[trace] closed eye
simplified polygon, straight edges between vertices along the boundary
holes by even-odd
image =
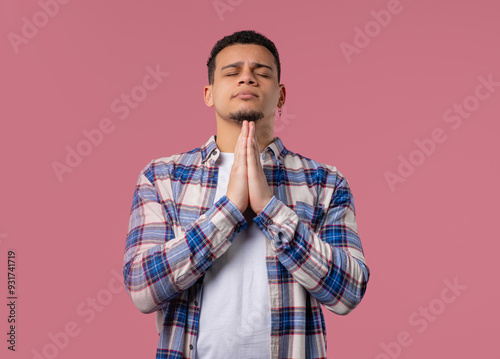
[[[239,74],[237,73],[229,73],[224,76],[233,76]],[[263,77],[269,78],[270,76],[266,74],[256,74]]]

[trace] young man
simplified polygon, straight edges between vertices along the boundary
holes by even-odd
[[[321,305],[337,314],[346,314],[356,307],[364,295],[369,276],[357,230],[353,198],[346,179],[332,166],[319,163],[288,150],[273,132],[275,110],[280,112],[286,97],[285,85],[280,84],[280,61],[275,45],[264,36],[253,31],[240,31],[221,39],[213,48],[208,63],[209,85],[204,88],[205,104],[215,108],[217,132],[200,148],[151,161],[141,172],[135,189],[124,258],[124,282],[134,304],[144,313],[156,312],[159,341],[156,358],[326,358],[326,331]]]

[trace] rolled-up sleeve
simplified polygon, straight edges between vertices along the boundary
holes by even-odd
[[[134,192],[125,249],[123,271],[125,286],[134,303],[141,312],[149,313],[157,310],[163,305],[194,284],[205,272],[213,261],[226,251],[238,233],[245,229],[247,224],[243,216],[234,204],[224,195],[194,222],[188,225],[182,233],[175,235],[172,229],[172,216],[166,209],[160,198],[154,177],[148,167],[141,172]]]
[[[302,222],[297,213],[274,196],[258,216],[253,219],[272,244],[279,261],[295,279],[299,283],[314,297],[328,309],[337,314],[346,314],[353,310],[360,302],[364,295],[369,277],[370,272],[365,260],[356,222],[354,202],[347,180],[342,177],[338,177],[328,208],[323,210],[324,212],[321,224],[316,230],[312,230]]]

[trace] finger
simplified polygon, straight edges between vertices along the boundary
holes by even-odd
[[[239,157],[239,153],[241,148],[242,135],[242,131],[240,131],[240,133],[237,139],[237,141],[234,150],[234,162],[236,162]]]
[[[248,132],[248,123],[247,121],[243,121],[241,132],[241,136],[242,136],[240,144],[241,151],[241,155],[238,159],[241,165],[246,166],[247,146],[246,147]]]
[[[252,140],[256,157],[257,161],[259,159],[259,155],[260,153],[257,138],[255,130],[255,124],[254,126],[252,138]]]
[[[249,156],[249,159],[253,157],[254,155],[254,149],[252,143],[252,139],[254,135],[254,125],[251,121],[249,124],[248,134],[246,143],[247,151],[247,156]]]
[[[252,125],[250,129],[249,138],[249,147],[251,150],[251,154],[249,160],[253,161],[253,165],[258,166],[260,163],[260,157],[259,150],[255,133],[255,125],[253,122]]]
[[[247,131],[245,123],[247,121],[243,121],[237,143],[238,152],[241,153],[243,149],[243,145],[246,145],[246,138],[247,134],[246,133]],[[235,159],[236,161],[236,156]],[[240,155],[239,157],[241,157]]]
[[[234,168],[236,163],[239,156],[240,149],[241,137],[241,133],[238,137],[236,144],[234,148],[234,160],[233,165],[232,167]]]

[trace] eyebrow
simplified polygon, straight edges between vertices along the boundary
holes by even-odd
[[[227,68],[234,67],[241,67],[243,64],[243,62],[236,62],[222,67],[220,71],[222,71]],[[267,65],[255,62],[253,62],[252,65],[253,67],[258,68],[265,67],[263,68],[268,68],[271,72],[273,71],[272,67],[271,67]]]

